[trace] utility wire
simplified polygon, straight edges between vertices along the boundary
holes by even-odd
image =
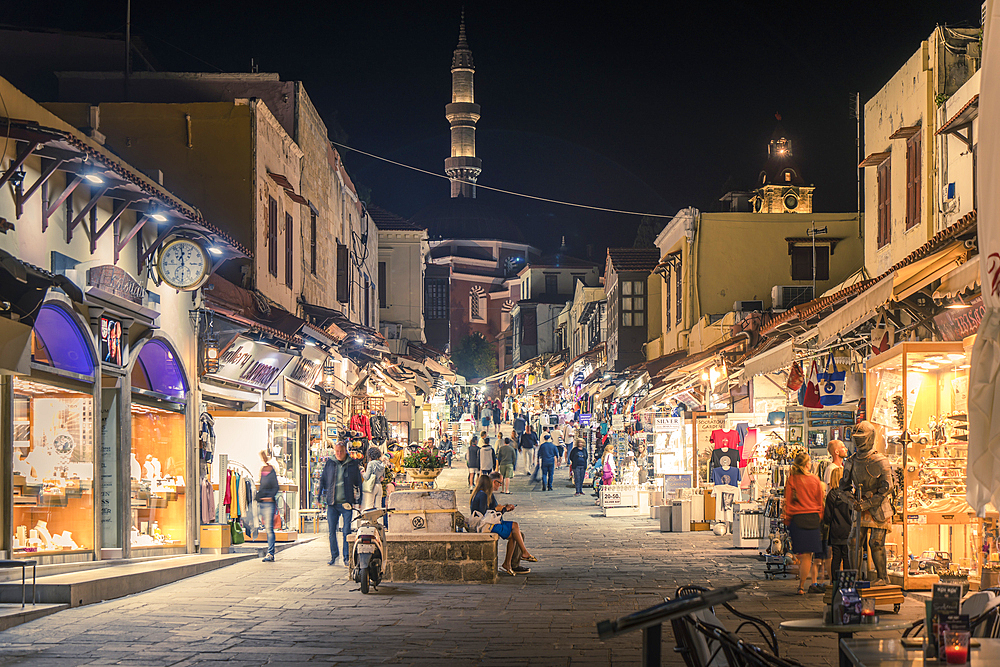
[[[673,214],[667,215],[608,208],[558,200],[521,193],[488,186],[476,183],[474,187],[509,195],[550,203],[586,209],[619,214],[671,219],[675,217]],[[330,141],[332,145],[391,164],[432,176],[456,182],[465,182],[461,179],[455,178],[419,168],[386,158],[333,141]]]

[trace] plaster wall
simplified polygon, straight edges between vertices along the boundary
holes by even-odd
[[[940,198],[940,203],[935,212],[935,233],[957,222],[975,208],[974,156],[968,145],[953,134],[936,135],[935,140],[938,146],[939,186],[935,192]],[[937,110],[937,126],[940,127],[965,107],[968,102],[980,91],[980,71],[976,71],[968,81]],[[972,121],[971,135],[974,147],[978,144],[979,122],[978,117]],[[955,183],[955,196],[949,199],[945,194],[949,183]]]
[[[413,341],[426,342],[423,311],[424,299],[423,278],[426,234],[425,230],[411,231],[379,230],[378,262],[385,262],[387,283],[385,287],[386,307],[378,309],[381,323],[396,323],[402,325],[401,337]]]

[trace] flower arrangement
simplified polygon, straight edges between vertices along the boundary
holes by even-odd
[[[403,461],[403,467],[422,470],[437,469],[445,468],[447,462],[445,458],[436,454],[431,448],[421,448],[417,452],[406,455]]]

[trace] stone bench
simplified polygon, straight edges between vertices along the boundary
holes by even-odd
[[[391,534],[387,535],[388,564],[385,581],[393,582],[496,583],[498,574],[498,535],[491,533],[441,533]],[[348,538],[353,550],[354,534]]]

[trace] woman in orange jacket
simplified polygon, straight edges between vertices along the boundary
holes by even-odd
[[[811,472],[811,461],[808,453],[800,452],[794,459],[792,470],[785,488],[783,508],[783,520],[789,531],[792,543],[792,552],[799,558],[799,584],[797,595],[805,594],[806,581],[811,575],[813,586],[809,589],[818,591],[816,572],[813,567],[813,555],[822,553],[822,542],[820,532],[820,526],[823,516],[824,489],[821,480]]]

